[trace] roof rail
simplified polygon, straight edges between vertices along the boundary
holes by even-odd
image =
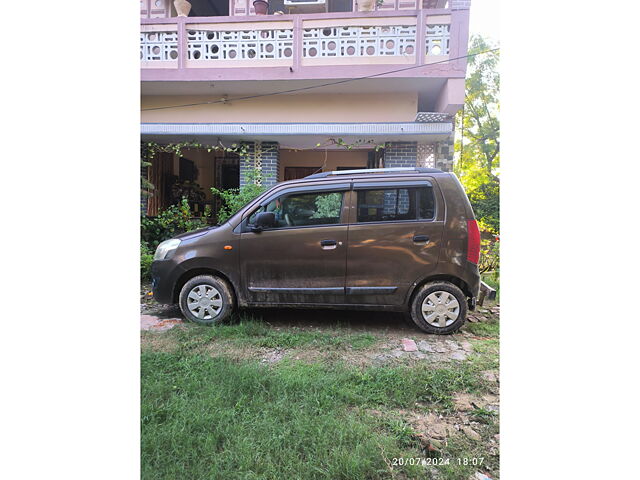
[[[324,178],[335,175],[348,175],[376,173],[393,173],[397,172],[399,173],[403,172],[410,173],[408,172],[423,173],[443,173],[442,170],[424,167],[398,167],[394,168],[384,168],[364,169],[346,170],[323,172],[318,173],[307,176],[306,179]]]

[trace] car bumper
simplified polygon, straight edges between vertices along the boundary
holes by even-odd
[[[478,297],[480,292],[480,275],[476,265],[474,268],[470,269],[464,277],[464,281],[467,283],[469,290],[467,293],[468,297],[468,305],[470,310],[474,310],[476,306]]]
[[[474,311],[476,307],[477,303],[477,297],[472,297],[468,299],[468,306],[469,310]]]
[[[170,304],[174,303],[174,287],[181,273],[181,269],[171,260],[156,260],[151,264],[152,282],[152,289],[154,298],[158,303],[165,304]]]

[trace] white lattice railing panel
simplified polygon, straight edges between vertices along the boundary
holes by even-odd
[[[315,28],[304,29],[303,36],[303,58],[332,57],[358,57],[381,56],[394,56],[411,55],[415,53],[416,39],[416,25],[411,26],[350,26]]]
[[[178,59],[178,36],[177,32],[161,32],[154,31],[150,32],[141,32],[140,49],[140,55],[141,61],[149,62],[150,61],[173,61]]]
[[[188,60],[240,60],[263,59],[289,59],[293,57],[293,29],[275,29],[270,30],[226,31],[203,31],[191,30],[187,32],[188,46]]]
[[[417,157],[416,166],[420,167],[424,167],[435,168],[435,144],[425,144],[419,143],[417,146]]]
[[[430,56],[439,55],[448,55],[450,48],[450,24],[439,24],[431,25],[427,24],[425,29],[426,49],[426,55]]]

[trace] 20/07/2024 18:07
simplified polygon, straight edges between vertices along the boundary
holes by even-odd
[[[447,458],[428,458],[414,457],[406,458],[400,457],[402,458],[393,458],[391,464],[392,466],[415,465],[421,465],[425,466],[430,465],[436,466],[445,465],[451,465],[451,459]],[[468,465],[479,466],[483,464],[484,458],[482,457],[475,457],[469,458],[466,457],[462,458],[454,458],[454,464],[467,466]]]

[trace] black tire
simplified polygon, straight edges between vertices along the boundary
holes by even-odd
[[[179,306],[183,314],[187,320],[202,325],[214,325],[222,322],[229,318],[233,311],[233,297],[230,286],[223,280],[217,277],[209,275],[200,275],[191,279],[185,283],[180,292],[179,299]],[[189,298],[190,291],[198,287],[203,287],[212,298],[210,310],[209,306],[204,307],[204,311],[203,318],[199,318],[188,306],[194,302]],[[215,313],[213,309],[217,308],[213,303],[213,299],[218,300],[218,297],[221,302],[219,309]],[[203,308],[197,308],[197,314]],[[207,288],[208,285],[212,289]],[[197,290],[201,291],[201,288]]]
[[[406,326],[412,328],[416,326],[411,316],[411,312],[410,311],[406,311],[401,314],[402,316],[402,323]]]
[[[416,326],[428,333],[441,335],[454,333],[462,326],[466,318],[467,312],[467,302],[466,297],[462,291],[455,285],[449,282],[443,281],[437,281],[424,284],[414,295],[410,307],[411,318]],[[422,307],[423,303],[428,296],[434,293],[438,296],[438,292],[446,292],[454,296],[458,303],[458,314],[454,321],[448,325],[440,327],[427,322],[422,313]]]

